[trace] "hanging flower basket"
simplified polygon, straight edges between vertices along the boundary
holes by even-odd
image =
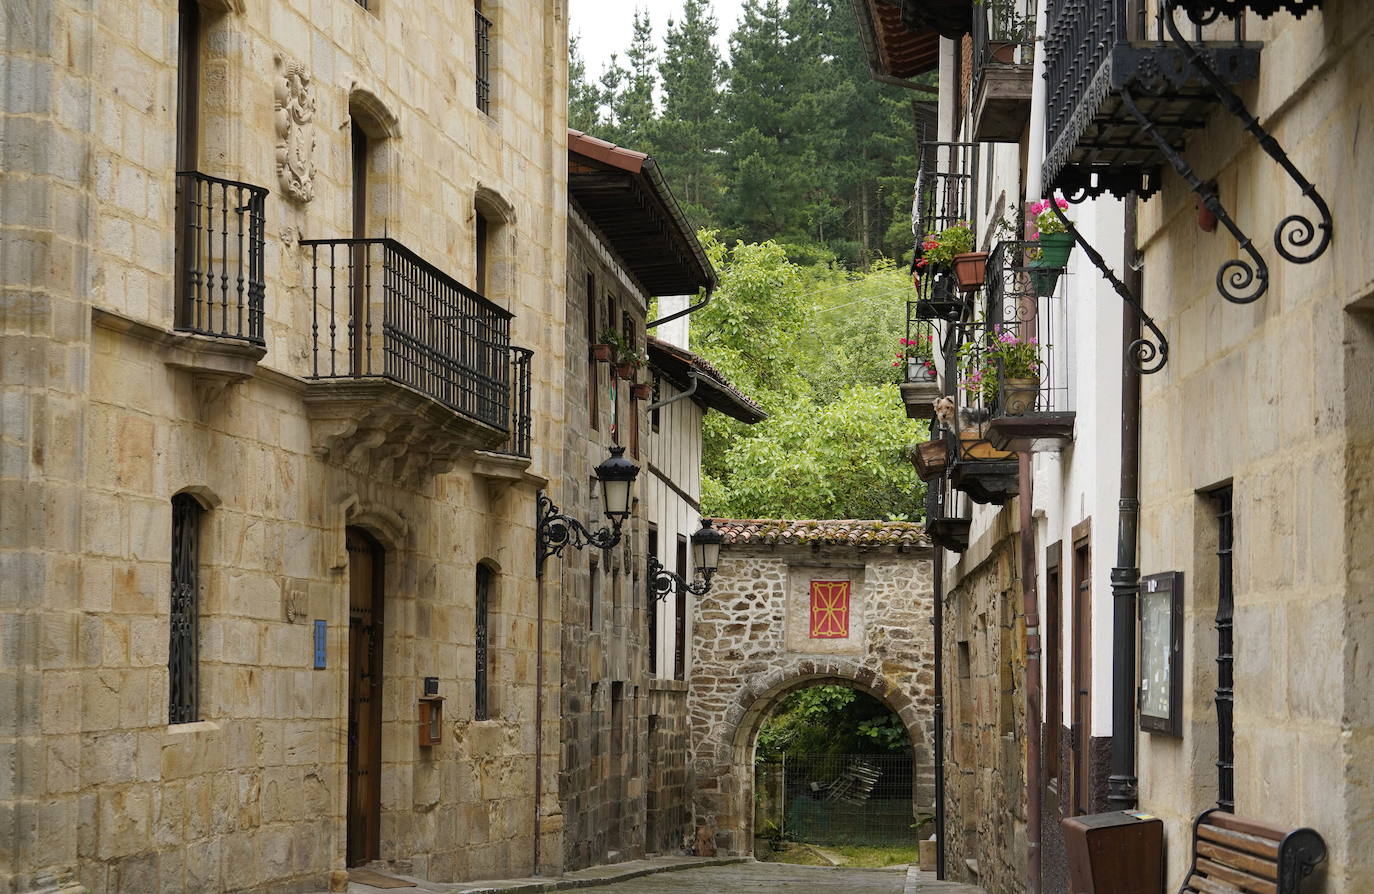
[[[636,377],[639,366],[637,363],[620,363],[615,366],[616,374],[620,379],[633,382]]]
[[[598,362],[608,362],[612,360],[614,353],[614,347],[609,344],[595,344],[591,346],[591,351],[593,359]]]
[[[953,259],[954,273],[960,290],[965,293],[975,292],[984,285],[988,252],[969,252],[955,255]]]
[[[652,395],[652,384],[647,382],[642,383],[636,383],[631,386],[631,395],[634,400],[648,400]]]

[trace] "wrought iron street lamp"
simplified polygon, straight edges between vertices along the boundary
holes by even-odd
[[[674,572],[664,568],[655,556],[650,555],[648,561],[648,576],[651,592],[660,600],[666,599],[670,592],[676,593],[689,592],[695,595],[704,595],[710,591],[713,577],[717,569],[721,545],[724,541],[724,534],[713,528],[709,519],[702,519],[702,527],[691,536],[694,564],[698,577],[690,582]]]
[[[620,542],[623,525],[631,513],[632,487],[640,468],[624,456],[624,446],[610,447],[610,456],[594,469],[602,491],[603,512],[612,525],[593,531],[578,520],[562,513],[558,506],[542,491],[538,494],[536,537],[536,573],[542,577],[544,560],[551,556],[561,556],[565,548],[570,545],[579,550],[589,545],[601,549],[609,549]]]

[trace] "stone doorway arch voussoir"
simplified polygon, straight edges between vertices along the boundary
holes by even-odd
[[[900,718],[911,739],[915,763],[929,766],[932,731],[927,718],[904,690],[871,662],[830,657],[813,659],[800,658],[755,677],[741,686],[724,716],[705,741],[698,744],[697,763],[698,789],[697,826],[713,829],[717,850],[734,856],[752,853],[753,825],[754,752],[757,735],[762,724],[783,697],[799,689],[817,685],[842,685],[867,693],[883,703]]]

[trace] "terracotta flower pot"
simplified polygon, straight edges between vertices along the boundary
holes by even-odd
[[[592,357],[595,361],[602,362],[608,362],[612,360],[613,354],[613,347],[608,344],[595,344],[591,346]]]
[[[955,276],[958,281],[959,289],[965,293],[977,291],[984,283],[988,253],[984,252],[973,252],[954,255],[953,259]]]
[[[1040,382],[1038,377],[1031,378],[1006,378],[1002,384],[1002,392],[1003,402],[1002,411],[1004,415],[1013,416],[1020,416],[1035,410]]]
[[[631,386],[631,395],[634,400],[647,400],[651,398],[652,394],[652,383],[636,383]]]
[[[616,365],[615,370],[618,377],[623,380],[632,381],[635,379],[638,367],[635,363],[622,363]]]

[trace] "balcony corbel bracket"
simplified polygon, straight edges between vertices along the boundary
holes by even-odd
[[[1139,302],[1106,262],[1100,252],[1084,238],[1055,202],[1052,193],[1048,205],[1062,224],[1125,303],[1135,310],[1143,326],[1147,328],[1153,337],[1142,337],[1132,342],[1127,351],[1127,356],[1141,374],[1153,374],[1164,368],[1168,361],[1169,344],[1165,335]]]
[[[1123,105],[1139,124],[1142,132],[1153,141],[1179,174],[1199,197],[1206,208],[1220,220],[1237,240],[1242,250],[1253,260],[1253,264],[1241,258],[1233,258],[1222,264],[1217,273],[1216,283],[1219,293],[1228,301],[1238,304],[1247,304],[1256,301],[1267,291],[1269,280],[1268,264],[1254,247],[1251,239],[1237,225],[1221,203],[1215,191],[1200,179],[1189,164],[1157,130],[1153,121],[1141,111],[1128,89],[1123,89],[1120,94]]]
[[[1333,220],[1328,205],[1316,188],[1296,167],[1273,135],[1269,133],[1249,111],[1243,101],[1212,69],[1200,51],[1184,37],[1174,19],[1175,0],[1162,0],[1163,5],[1161,13],[1172,42],[1181,49],[1192,68],[1204,79],[1226,108],[1256,139],[1261,148],[1282,167],[1289,177],[1299,188],[1303,197],[1311,201],[1316,208],[1320,221],[1315,225],[1306,215],[1290,214],[1281,220],[1274,233],[1274,247],[1283,258],[1291,263],[1306,264],[1316,260],[1328,249],[1332,236]]]

